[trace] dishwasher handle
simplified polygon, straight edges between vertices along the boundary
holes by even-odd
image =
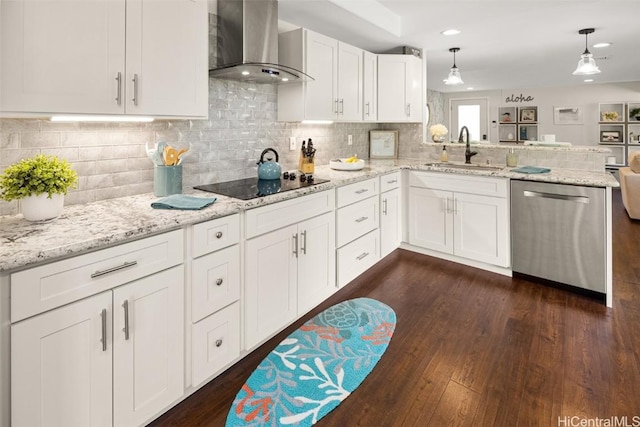
[[[523,193],[525,197],[531,197],[546,198],[560,200],[571,201],[579,203],[589,204],[589,197],[585,196],[576,196],[559,194],[551,193],[540,192],[525,190]]]

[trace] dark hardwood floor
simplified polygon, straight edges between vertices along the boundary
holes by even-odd
[[[224,426],[227,412],[237,392],[253,370],[272,348],[307,319],[329,306],[346,299],[365,296],[380,300],[396,310],[398,324],[390,346],[378,365],[357,390],[336,409],[318,422],[317,426],[438,426],[456,425],[479,426],[558,426],[558,417],[607,418],[615,416],[640,417],[640,247],[640,221],[629,220],[622,205],[619,191],[614,190],[613,220],[614,240],[614,308],[608,310],[601,302],[522,279],[514,279],[402,250],[398,250],[290,327],[154,422],[152,426]]]

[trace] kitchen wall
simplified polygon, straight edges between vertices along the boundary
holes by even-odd
[[[498,121],[498,107],[507,106],[523,107],[530,105],[538,105],[538,135],[549,134],[556,134],[556,141],[569,142],[575,145],[597,145],[599,139],[598,124],[598,104],[610,102],[640,102],[640,82],[628,82],[611,84],[583,84],[575,86],[562,87],[507,89],[503,90],[444,93],[444,103],[445,125],[450,128],[449,117],[449,102],[453,99],[463,99],[486,98],[489,102],[490,142],[498,142],[498,129],[492,125],[491,121]],[[583,107],[583,125],[554,125],[554,107],[575,107]],[[523,98],[532,97],[531,101],[506,102],[506,98],[518,99],[522,94]]]

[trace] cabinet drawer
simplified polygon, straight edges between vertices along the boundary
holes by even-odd
[[[337,188],[337,207],[342,207],[373,196],[377,194],[378,183],[376,178],[369,179]]]
[[[240,256],[238,244],[199,258],[193,261],[192,268],[192,321],[195,322],[231,303],[238,300],[240,295]]]
[[[401,171],[397,171],[392,173],[380,176],[380,193],[394,189],[400,187],[401,181],[400,183],[401,177]]]
[[[11,275],[11,321],[15,322],[28,317],[106,290],[179,264],[183,262],[183,229],[131,242],[18,272]]]
[[[372,197],[339,209],[337,212],[337,236],[336,241],[338,247],[342,246],[347,243],[377,228],[378,228],[378,197]]]
[[[372,266],[379,260],[379,231],[375,230],[343,247],[337,250],[338,285],[342,287]]]
[[[410,174],[410,186],[474,194],[506,198],[508,190],[508,184],[509,180],[505,178],[497,178],[472,175],[461,175],[446,173],[419,172],[413,171]]]
[[[333,210],[335,205],[335,198],[333,190],[318,192],[285,201],[249,210],[246,213],[246,230],[247,238],[251,238],[307,219]]]
[[[240,229],[239,214],[224,217],[194,225],[192,230],[193,234],[193,257],[195,258],[214,251],[239,243],[240,235]]]
[[[196,386],[204,381],[238,358],[240,353],[240,314],[239,303],[235,303],[192,325],[192,385]]]

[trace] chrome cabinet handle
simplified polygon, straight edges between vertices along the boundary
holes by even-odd
[[[222,345],[223,341],[222,339],[217,339],[215,342],[215,346],[218,347],[220,347]]]
[[[342,99],[340,99],[340,112],[338,113],[343,114],[344,114],[344,100]]]
[[[222,238],[223,234],[221,231],[218,231],[216,234],[216,238],[218,239]]]
[[[385,199],[387,198],[383,199],[383,214],[386,215],[387,215],[387,199]]]
[[[296,232],[293,236],[294,244],[293,254],[298,258],[298,235]]]
[[[117,95],[115,99],[117,103],[118,107],[119,106],[121,105],[122,81],[122,73],[118,71],[116,79],[115,77],[115,79],[117,82]]]
[[[459,213],[458,208],[458,199],[453,199],[454,203],[454,214],[458,215],[457,214]]]
[[[218,278],[216,281],[216,285],[219,286],[221,286],[223,282],[223,278]]]
[[[124,328],[121,330],[124,332],[125,336],[125,340],[129,340],[129,305],[128,300],[125,300],[122,305],[124,309]]]
[[[301,252],[305,255],[306,255],[306,249],[307,245],[306,242],[307,234],[306,230],[301,232],[302,238]]]
[[[134,74],[132,81],[134,83],[134,87],[133,96],[132,100],[135,106],[139,105],[138,104],[138,83],[139,81],[138,74]]]
[[[411,115],[411,104],[407,104],[407,117],[410,117]]]
[[[134,261],[130,262],[126,262],[123,264],[119,266],[109,268],[105,270],[98,270],[91,274],[90,278],[95,278],[114,272],[131,267],[137,265],[137,261]]]
[[[365,105],[366,109],[366,116],[369,116],[370,114],[370,109],[369,111],[370,104],[368,101]]]
[[[367,252],[365,252],[363,253],[357,257],[356,258],[358,261],[363,259],[370,254]]]
[[[449,211],[449,200],[448,197],[445,201],[445,199],[442,199],[443,203],[443,209],[447,214]]]
[[[362,194],[368,191],[368,189],[364,188],[366,189],[361,189],[354,192],[359,195],[360,194]]]
[[[107,351],[107,311],[108,310],[104,309],[101,312],[101,335],[102,351]]]
[[[368,219],[368,217],[364,216],[362,217],[361,217],[357,219],[355,219],[355,222],[359,223],[364,221]]]
[[[339,111],[338,106],[339,100],[337,99],[336,98],[334,102],[335,106],[334,111],[335,114],[339,114]]]
[[[387,183],[390,184],[396,183],[399,181],[396,179],[392,179],[394,180],[388,180]]]

